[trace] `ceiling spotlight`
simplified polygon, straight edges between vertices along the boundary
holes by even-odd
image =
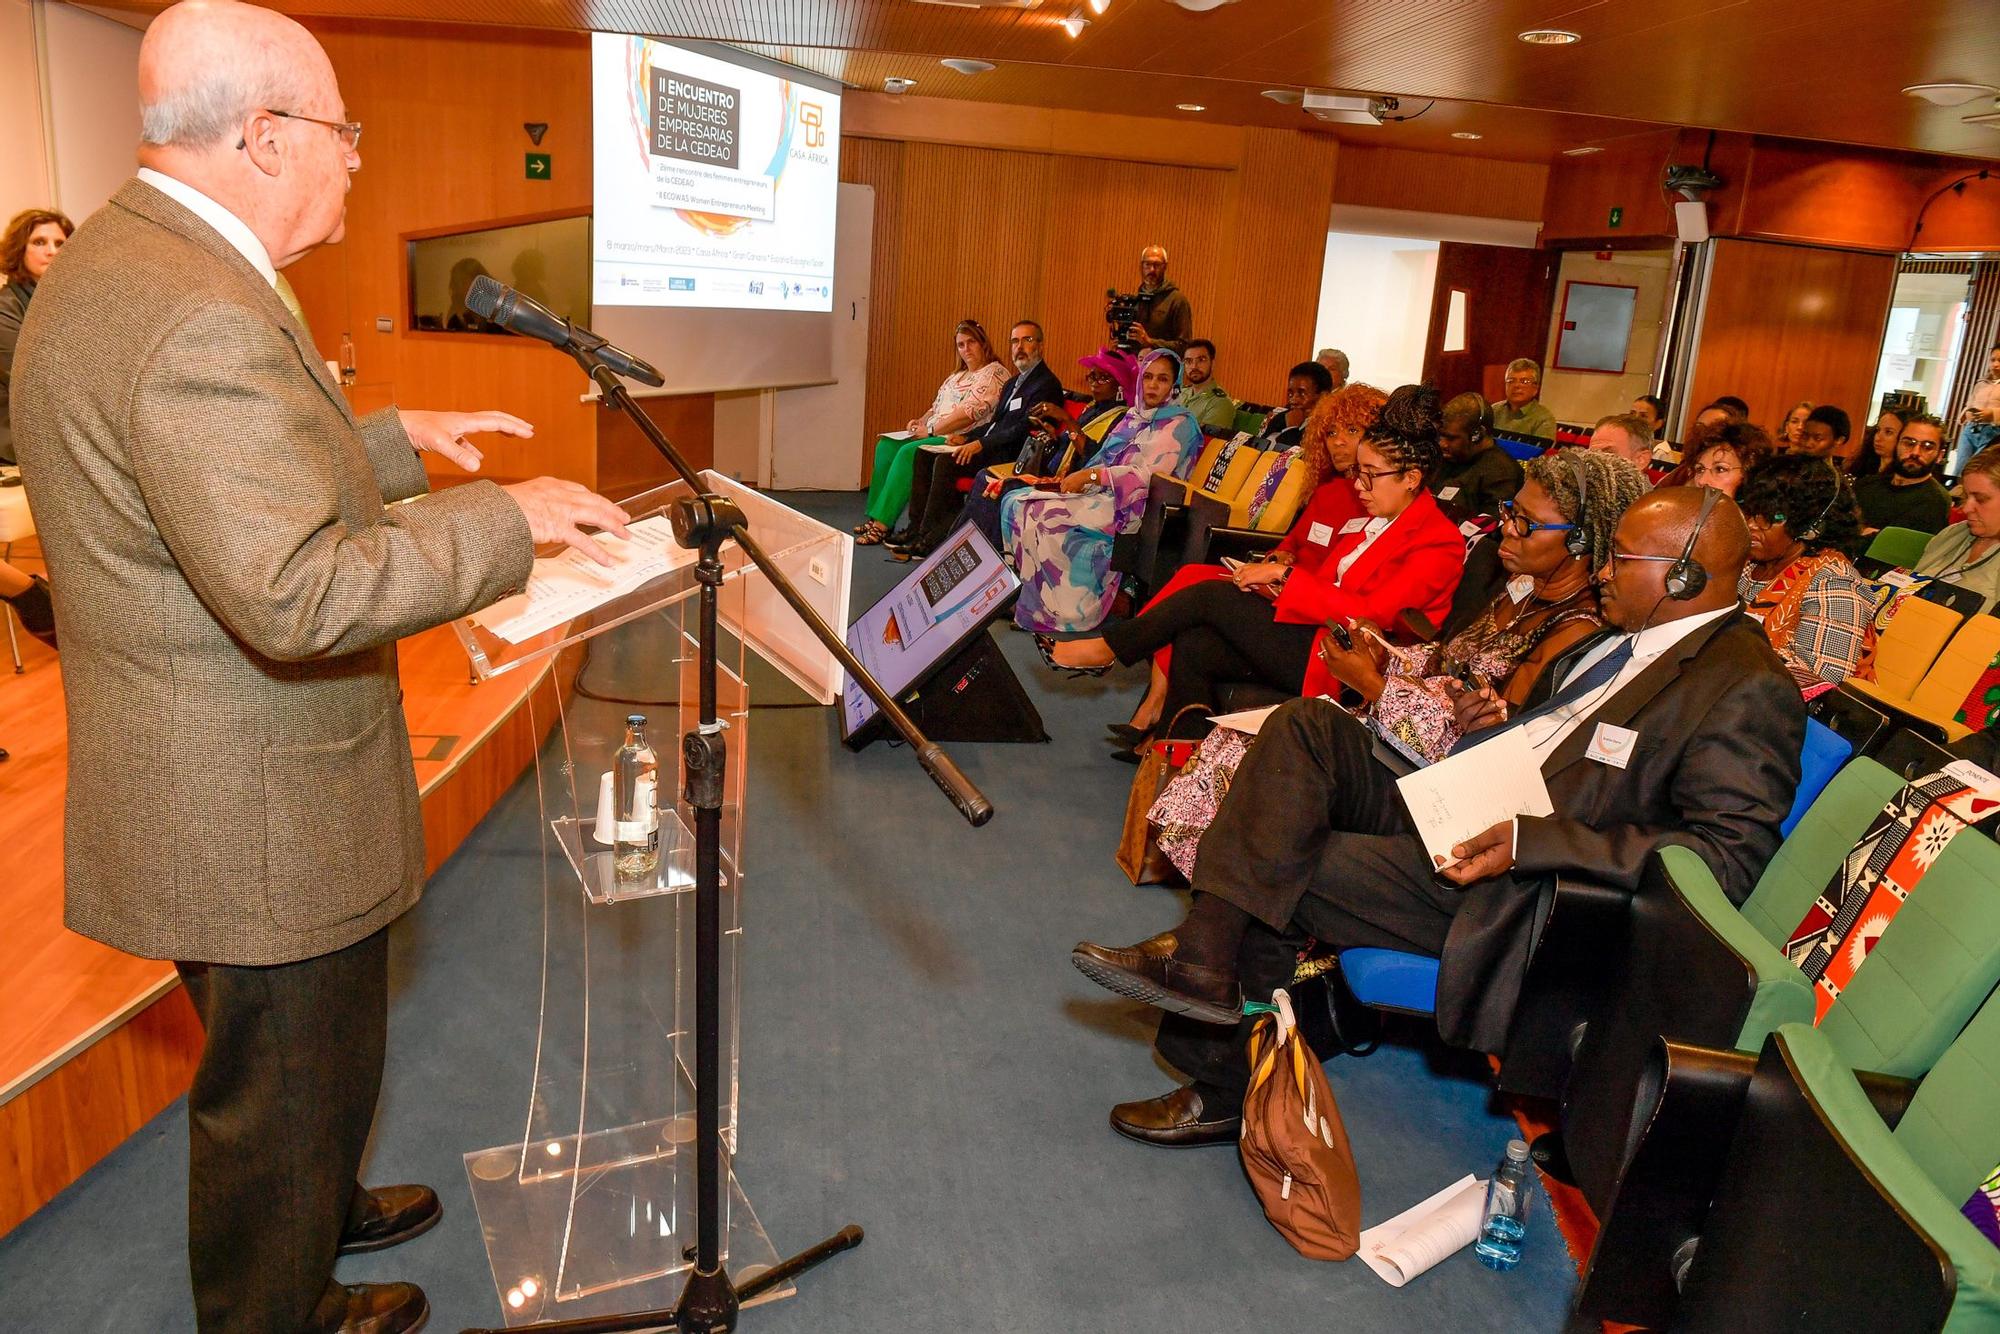
[[[972,75],[991,71],[996,67],[992,62],[977,59],[955,58],[940,59],[941,65],[963,75]]]
[[[1451,132],[1452,139],[1471,141],[1475,141],[1483,139],[1483,135],[1477,132],[1463,131]]]
[[[1913,84],[1900,89],[1904,95],[1923,100],[1937,106],[1952,107],[1963,105],[1983,97],[1990,97],[2000,93],[2000,89],[1988,84],[1965,82],[1933,82]]]
[[[1202,112],[1206,110],[1205,105],[1196,103],[1184,103],[1176,104],[1176,109],[1185,112]]]
[[[1303,91],[1284,87],[1262,90],[1261,96],[1281,105],[1292,106],[1299,106],[1303,100]]]
[[[1088,0],[1088,7],[1092,14],[1102,16],[1108,9],[1111,0]]]
[[[1578,157],[1600,153],[1604,151],[1602,147],[1593,145],[1584,145],[1561,151],[1563,156]]]
[[[896,76],[891,76],[884,79],[883,87],[885,92],[891,95],[899,96],[905,93],[917,83],[914,79]]]
[[[1529,29],[1518,34],[1518,40],[1528,44],[1552,46],[1565,46],[1575,44],[1581,40],[1580,34],[1572,31],[1559,29]]]
[[[1079,12],[1061,20],[1060,24],[1072,39],[1078,38],[1084,29],[1089,26],[1090,20],[1084,17]]]

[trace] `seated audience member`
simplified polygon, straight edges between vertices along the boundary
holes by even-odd
[[[23,319],[39,281],[75,228],[67,216],[54,210],[30,209],[16,215],[0,238],[0,463],[13,464],[16,460],[9,421],[9,400],[12,360]]]
[[[1115,536],[1136,529],[1144,514],[1153,474],[1183,476],[1199,452],[1203,438],[1191,415],[1172,399],[1177,386],[1178,357],[1156,347],[1138,356],[1138,404],[1117,421],[1089,466],[1073,471],[1052,488],[1028,487],[1005,494],[1001,502],[1002,551],[1023,583],[1015,609],[1016,625],[1042,633],[1089,631],[1106,620],[1122,577],[1109,568]],[[1071,443],[1082,441],[1081,429],[1071,426]]]
[[[1347,354],[1337,348],[1321,348],[1314,359],[1328,371],[1332,381],[1329,392],[1340,389],[1348,383],[1351,373],[1350,362]]]
[[[1501,503],[1513,498],[1522,486],[1523,466],[1496,443],[1492,435],[1492,411],[1480,394],[1468,393],[1455,396],[1444,406],[1439,434],[1442,463],[1432,483],[1433,494],[1454,518],[1497,514]]]
[[[1321,398],[1305,428],[1298,465],[1309,469],[1314,484],[1308,500],[1280,543],[1260,562],[1251,562],[1241,568],[1254,571],[1265,565],[1290,568],[1309,574],[1317,573],[1351,521],[1368,517],[1352,479],[1358,446],[1379,415],[1388,395],[1372,386],[1352,383]],[[1114,736],[1132,746],[1158,723],[1166,698],[1171,649],[1164,649],[1153,655],[1148,690],[1128,723],[1113,729]],[[1182,566],[1142,610],[1148,612],[1194,584],[1233,577],[1224,565],[1200,563]]]
[[[1965,472],[1972,456],[2000,440],[2000,344],[1996,344],[1989,352],[1987,377],[1976,385],[1960,418],[1960,433],[1953,451],[1953,464],[1947,471],[1954,477]]]
[[[1555,441],[1557,424],[1553,414],[1539,399],[1541,371],[1537,363],[1526,357],[1509,362],[1505,372],[1503,400],[1492,404],[1493,421],[1495,429],[1518,435]]]
[[[0,559],[0,599],[8,603],[27,631],[53,648],[57,647],[57,637],[50,588],[47,579],[39,575],[32,575],[5,561]]]
[[[1213,377],[1216,354],[1214,344],[1206,339],[1193,339],[1188,342],[1183,358],[1182,379],[1179,401],[1204,429],[1232,431],[1237,409],[1236,402]]]
[[[1712,432],[1731,422],[1748,421],[1748,411],[1742,408],[1742,400],[1731,397],[1715,400],[1696,414],[1688,443],[1692,445],[1696,439]]]
[[[1861,511],[1863,535],[1870,535],[1886,527],[1899,527],[1935,534],[1949,522],[1950,496],[1935,478],[1944,450],[1944,423],[1933,415],[1913,415],[1905,426],[1893,452],[1891,472],[1863,476],[1855,483],[1854,492]]]
[[[1258,447],[1266,449],[1293,449],[1300,443],[1306,421],[1317,402],[1334,387],[1325,367],[1316,362],[1303,362],[1292,368],[1288,375],[1284,409],[1271,413],[1258,434]]]
[[[1602,418],[1596,424],[1589,442],[1589,449],[1609,451],[1643,470],[1651,465],[1653,440],[1646,422],[1635,414],[1618,414]]]
[[[1089,399],[1074,423],[1081,438],[1072,445],[1071,424],[1065,405],[1039,405],[1029,411],[1033,424],[1009,472],[993,464],[977,473],[967,495],[960,522],[978,527],[997,551],[1001,550],[1000,501],[1007,492],[1035,484],[1057,481],[1079,467],[1086,465],[1132,402],[1137,400],[1137,364],[1132,355],[1115,348],[1106,348],[1079,359]]]
[[[2000,598],[2000,445],[1982,450],[1967,462],[1960,480],[1961,505],[1966,518],[1945,528],[1929,541],[1913,572],[1921,576],[1970,588],[1982,594],[1981,612],[1992,612]]]
[[[1894,410],[1883,409],[1868,433],[1870,448],[1856,451],[1849,472],[1856,477],[1890,473],[1893,468],[1896,447],[1901,438],[1905,421],[1904,415]]]
[[[1436,391],[1407,384],[1392,395],[1357,450],[1354,483],[1368,517],[1349,520],[1315,572],[1268,562],[1241,567],[1228,582],[1200,582],[1137,617],[1105,627],[1101,637],[1040,644],[1052,666],[1095,672],[1107,671],[1114,661],[1133,665],[1171,646],[1162,716],[1169,724],[1183,706],[1215,707],[1217,686],[1235,680],[1255,680],[1292,693],[1331,685],[1313,651],[1328,622],[1365,620],[1388,626],[1406,609],[1422,610],[1436,624],[1444,619],[1464,561],[1465,541],[1425,488],[1425,478],[1438,464]]]
[[[996,358],[988,335],[976,320],[964,320],[956,326],[954,338],[960,368],[942,383],[929,411],[907,423],[905,439],[885,436],[878,440],[866,505],[867,521],[856,529],[858,545],[873,545],[884,541],[909,500],[914,468],[921,446],[942,442],[961,447],[969,442],[966,434],[992,419],[1008,379],[1008,365]]]
[[[1664,438],[1665,416],[1665,409],[1663,401],[1655,395],[1645,394],[1635,399],[1630,406],[1630,414],[1646,421],[1655,442]]]
[[[1810,457],[1830,459],[1838,465],[1846,460],[1851,433],[1851,421],[1844,411],[1831,405],[1820,405],[1810,411],[1800,431],[1798,440],[1785,451]]]
[[[1790,452],[1798,446],[1803,426],[1815,405],[1808,400],[1797,403],[1786,416],[1774,438],[1779,452]]]
[[[1195,1082],[1159,1097],[1114,1108],[1112,1126],[1124,1136],[1165,1147],[1228,1143],[1238,1136],[1249,1030],[1240,1007],[1290,982],[1303,937],[1333,950],[1372,945],[1440,957],[1435,1020],[1446,1041],[1491,1052],[1505,1044],[1530,950],[1560,874],[1636,891],[1654,848],[1681,845],[1702,858],[1731,902],[1743,902],[1780,841],[1779,829],[1799,782],[1805,711],[1797,689],[1754,622],[1741,615],[1734,595],[1750,540],[1733,502],[1690,487],[1653,490],[1628,508],[1598,581],[1604,617],[1620,632],[1597,638],[1545,672],[1530,707],[1514,715],[1487,689],[1456,695],[1461,755],[1518,726],[1539,761],[1555,813],[1499,823],[1453,847],[1455,862],[1436,868],[1410,821],[1389,768],[1377,760],[1368,728],[1330,700],[1291,700],[1267,720],[1235,776],[1195,861],[1192,908],[1178,926],[1128,948],[1078,944],[1072,959],[1093,981],[1166,1010],[1157,1050]],[[1631,761],[1622,767],[1590,761],[1587,752],[1600,722],[1637,735]],[[1687,553],[1703,573],[1698,591],[1679,599],[1667,596],[1668,571]]]
[[[1736,498],[1751,533],[1750,561],[1739,581],[1738,594],[1802,689],[1840,682],[1857,667],[1872,644],[1876,600],[1869,585],[1846,553],[1859,537],[1859,515],[1847,479],[1828,460],[1791,454],[1775,456],[1758,465],[1744,480]]]
[[[909,505],[911,531],[905,543],[892,545],[892,555],[904,562],[930,554],[956,522],[965,502],[957,482],[997,463],[1016,460],[1029,438],[1032,409],[1044,404],[1060,406],[1064,401],[1063,386],[1043,360],[1043,331],[1037,322],[1023,319],[1010,330],[1010,357],[1016,373],[1002,390],[996,414],[988,424],[961,433],[964,439],[951,454],[923,452],[916,457]]]
[[[1688,485],[1717,489],[1734,498],[1746,474],[1773,454],[1772,440],[1762,428],[1746,421],[1731,421],[1708,433],[1685,453],[1682,465],[1662,485]]]

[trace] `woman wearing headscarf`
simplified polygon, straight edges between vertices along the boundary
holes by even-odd
[[[1103,623],[1119,588],[1120,576],[1110,569],[1113,542],[1118,534],[1136,529],[1144,515],[1152,476],[1157,472],[1182,476],[1198,454],[1203,438],[1195,418],[1172,398],[1178,386],[1179,359],[1165,348],[1152,348],[1138,356],[1138,403],[1119,418],[1089,466],[1069,473],[1055,489],[1023,488],[1001,498],[1001,532],[1006,557],[1023,583],[1014,618],[1021,627],[1046,633],[1088,631]],[[1070,423],[1070,442],[1082,449],[1083,432]]]
[[[1188,704],[1213,709],[1218,685],[1231,680],[1257,680],[1291,693],[1320,693],[1334,684],[1314,651],[1330,622],[1346,628],[1361,620],[1388,626],[1406,609],[1419,609],[1438,623],[1445,618],[1464,563],[1464,538],[1425,488],[1439,461],[1440,396],[1429,386],[1405,385],[1394,392],[1357,450],[1353,484],[1367,515],[1348,521],[1316,571],[1309,573],[1294,567],[1245,566],[1229,582],[1199,583],[1137,618],[1107,627],[1102,637],[1058,643],[1038,641],[1050,665],[1090,672],[1107,671],[1113,662],[1135,663],[1167,646],[1173,649],[1161,718],[1169,722]]]
[[[882,543],[909,501],[916,453],[923,445],[943,443],[964,445],[963,433],[992,419],[1009,377],[1007,364],[996,357],[987,333],[977,321],[968,319],[955,326],[954,340],[960,368],[944,380],[928,412],[910,421],[905,432],[878,439],[866,509],[868,520],[856,529],[858,546]]]
[[[1072,444],[1065,409],[1053,404],[1039,404],[1029,412],[1036,423],[1010,470],[985,468],[974,475],[959,523],[970,524],[984,533],[997,552],[1002,546],[1000,527],[1001,498],[1009,492],[1037,484],[1049,484],[1090,461],[1129,404],[1137,401],[1137,362],[1131,355],[1113,347],[1079,359],[1090,400],[1075,423],[1083,439]]]
[[[0,461],[11,465],[16,460],[9,423],[11,368],[15,347],[28,306],[39,281],[75,228],[68,217],[54,210],[31,209],[16,215],[0,237],[0,322]]]

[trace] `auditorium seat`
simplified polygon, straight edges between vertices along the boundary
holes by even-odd
[[[1874,678],[1863,693],[1873,701],[1906,701],[1964,619],[1951,608],[1917,597],[1904,597],[1879,635],[1874,656]],[[1862,686],[1862,682],[1850,677],[1842,688]]]
[[[1883,528],[1876,533],[1865,553],[1865,559],[1883,562],[1887,567],[1909,569],[1916,566],[1933,535],[1911,529],[1892,526]]]
[[[1886,694],[1884,687],[1875,682],[1857,681],[1843,684],[1888,713],[1891,720],[1946,744],[1969,734],[1972,729],[1955,719],[1968,697],[2000,652],[2000,618],[1980,613],[1964,620],[1908,695],[1899,699]],[[1914,598],[1906,598],[1891,624],[1902,620],[1909,608],[1938,605]]]

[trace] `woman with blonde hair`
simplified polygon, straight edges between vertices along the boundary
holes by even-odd
[[[1010,376],[1008,364],[997,357],[987,333],[975,319],[959,321],[953,333],[959,368],[943,381],[929,410],[909,422],[904,432],[883,435],[877,442],[867,504],[867,521],[855,529],[858,546],[882,543],[910,500],[916,454],[923,445],[945,443],[957,447],[966,443],[964,433],[991,421]]]
[[[0,311],[0,462],[15,463],[9,417],[11,364],[24,317],[36,286],[75,228],[73,222],[58,210],[30,209],[15,215],[0,238]]]
[[[1798,447],[1803,427],[1815,406],[1810,400],[1802,400],[1791,409],[1783,420],[1776,435],[1777,452],[1787,452]]]

